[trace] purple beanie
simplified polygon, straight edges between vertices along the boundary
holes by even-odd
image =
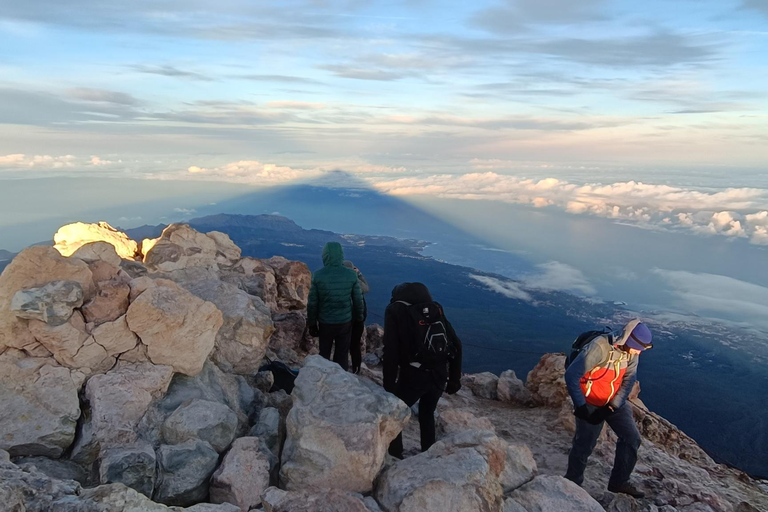
[[[636,349],[642,351],[648,349],[652,344],[652,334],[648,327],[643,323],[638,323],[634,328],[626,340],[625,345],[630,348]]]

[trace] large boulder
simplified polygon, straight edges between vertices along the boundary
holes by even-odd
[[[565,361],[565,355],[561,354],[545,354],[534,368],[529,373],[526,380],[526,387],[531,393],[533,401],[537,404],[557,408],[561,407],[568,397],[568,394],[564,378],[565,369],[564,365]]]
[[[147,289],[132,302],[127,313],[128,327],[141,338],[142,343],[146,345],[149,358],[155,364],[172,366],[174,371],[193,376],[201,371],[204,363],[214,346],[216,335],[223,322],[222,314],[213,303],[204,301],[170,281],[158,278],[155,286]]]
[[[604,512],[603,507],[582,488],[576,484],[560,476],[546,475],[540,475],[513,492],[505,504],[504,511],[522,510],[528,512]],[[516,504],[520,509],[513,508]]]
[[[114,246],[108,242],[100,241],[84,244],[71,255],[71,257],[80,259],[90,263],[102,262],[109,265],[103,269],[107,272],[110,267],[119,269],[122,259]],[[95,265],[100,268],[103,265]],[[98,281],[102,279],[94,279]]]
[[[372,489],[374,479],[381,469],[389,443],[402,431],[410,416],[409,408],[401,401],[373,383],[342,370],[340,366],[319,356],[308,356],[297,378],[292,395],[293,406],[287,416],[287,437],[282,456],[281,480],[288,491],[305,487],[332,488],[355,492],[367,492]]]
[[[75,281],[53,281],[41,287],[27,289],[16,292],[12,298],[10,308],[18,318],[39,320],[51,326],[58,326],[67,322],[72,315],[75,308],[79,308],[83,303],[83,290],[81,284]]]
[[[91,331],[95,342],[104,348],[108,355],[115,356],[129,351],[133,349],[139,344],[139,340],[135,333],[129,329],[126,318],[124,315],[113,321],[104,323],[97,326]]]
[[[92,439],[82,439],[83,442],[89,441],[99,449],[135,443],[138,439],[137,428],[139,422],[147,411],[152,401],[160,398],[166,392],[174,370],[168,366],[161,366],[148,363],[134,363],[120,362],[114,369],[105,374],[91,377],[86,384],[85,396],[89,403],[91,419],[89,427],[92,431]]]
[[[191,228],[185,224],[172,224],[164,229],[160,237],[152,244],[142,243],[142,250],[144,254],[143,263],[152,271],[169,272],[190,267],[216,267],[217,248],[216,241],[212,238]],[[145,249],[149,244],[152,248]]]
[[[440,437],[450,436],[468,430],[483,430],[494,431],[495,429],[491,421],[485,417],[479,416],[473,411],[465,409],[451,408],[441,408],[438,415],[437,422],[437,432]]]
[[[189,506],[204,500],[209,490],[209,481],[218,463],[218,453],[206,442],[199,440],[191,440],[184,443],[170,446],[166,445],[161,446],[158,451],[158,463],[160,473],[154,496],[154,500],[168,505]]]
[[[497,400],[497,389],[498,377],[492,373],[487,372],[476,374],[466,374],[461,377],[461,382],[462,386],[470,390],[474,395],[479,397],[493,400]]]
[[[96,292],[91,299],[84,304],[82,308],[82,312],[85,318],[86,322],[98,325],[107,322],[112,322],[125,314],[129,306],[129,300],[130,288],[128,284],[118,279],[114,279],[110,281],[105,281],[98,283]]]
[[[231,284],[216,280],[182,282],[185,288],[198,297],[214,304],[223,315],[223,323],[216,336],[212,359],[225,371],[243,374],[251,374],[257,371],[266,352],[269,341],[274,329],[270,311],[260,299],[250,295]]]
[[[500,401],[523,405],[530,403],[532,399],[530,391],[526,388],[525,384],[518,378],[513,370],[505,370],[499,377],[497,385],[497,396]]]
[[[243,377],[224,373],[208,359],[200,373],[194,376],[175,374],[163,398],[153,403],[139,424],[140,436],[158,446],[163,443],[162,428],[169,416],[185,404],[198,400],[218,403],[235,413],[237,417],[237,436],[245,434],[248,426],[255,418],[250,418],[261,405],[255,393]]]
[[[231,266],[235,264],[240,260],[241,254],[241,250],[231,239],[228,234],[216,231],[212,231],[205,234],[214,241],[216,248],[216,253],[215,260],[218,265]]]
[[[12,456],[43,456],[57,458],[73,443],[80,410],[78,391],[85,377],[80,374],[59,366],[51,358],[29,358],[21,351],[9,349],[0,355],[0,428],[0,449],[8,451]]]
[[[275,313],[272,317],[274,324],[275,330],[269,341],[269,348],[281,356],[281,360],[285,361],[298,363],[303,358],[298,354],[309,352],[314,344],[312,337],[306,331],[306,311],[289,311]]]
[[[501,508],[504,494],[523,484],[535,475],[536,466],[529,449],[519,446],[511,446],[488,431],[467,431],[437,442],[426,452],[397,462],[388,468],[379,476],[374,496],[383,509],[388,512],[461,512],[469,510],[483,512],[495,512]]]
[[[246,512],[261,505],[262,501],[262,495],[270,485],[276,483],[276,471],[278,459],[265,445],[264,441],[256,437],[243,437],[236,440],[211,479],[210,492],[210,502],[215,503],[231,503],[239,506],[242,512]]]
[[[165,421],[162,428],[163,439],[169,444],[179,444],[191,440],[199,439],[207,442],[219,453],[225,450],[231,444],[235,437],[238,425],[238,417],[229,407],[218,402],[194,399],[175,410]]]
[[[281,417],[280,412],[275,407],[264,407],[260,412],[257,421],[248,435],[260,438],[264,446],[271,450],[274,455],[279,456],[281,451],[282,443],[285,438],[285,424]]]
[[[349,493],[335,489],[325,489],[286,491],[273,487],[267,490],[264,495],[264,508],[266,512],[368,512],[372,510],[366,506],[366,501],[361,495]]]
[[[78,283],[82,289],[84,302],[89,300],[94,292],[93,275],[87,264],[82,260],[63,257],[53,247],[35,246],[24,250],[16,256],[0,275],[0,352],[6,347],[22,349],[37,343],[27,328],[27,320],[18,317],[11,309],[13,298],[19,291],[42,287],[54,281],[72,281]]]
[[[102,455],[99,464],[99,475],[100,483],[121,483],[151,498],[155,484],[156,476],[156,456],[152,446],[144,442],[138,442],[134,444],[106,449]]]
[[[113,366],[115,359],[108,354],[105,348],[95,342],[94,338],[88,334],[86,325],[81,313],[76,310],[67,323],[54,327],[38,320],[29,320],[28,328],[36,340],[50,352],[59,364],[70,368],[79,369],[88,374],[104,372]]]
[[[249,294],[260,298],[270,310],[278,310],[277,299],[278,293],[277,286],[277,282],[274,269],[263,260],[247,257],[241,259],[235,266],[223,273],[222,280],[237,286]]]
[[[280,256],[275,256],[265,261],[273,268],[277,284],[277,303],[278,309],[285,310],[299,310],[306,309],[307,305],[311,280],[311,273],[308,267],[305,263],[297,261],[292,261]]]
[[[89,224],[78,222],[62,226],[54,236],[54,248],[64,256],[74,255],[81,247],[94,242],[105,242],[113,246],[118,256],[127,259],[134,259],[138,254],[138,244],[132,240],[124,233],[114,228],[106,222],[101,222]],[[78,257],[84,256],[88,257],[93,255],[91,251],[82,253]],[[103,249],[91,248],[93,252],[102,253]]]

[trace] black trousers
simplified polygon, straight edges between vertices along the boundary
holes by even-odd
[[[348,358],[350,344],[352,323],[348,322],[343,324],[319,324],[319,352],[321,356],[327,359],[331,360],[331,353],[334,348],[333,361],[340,365],[346,371],[349,365],[349,356]]]
[[[361,341],[364,329],[365,329],[365,320],[361,321],[353,321],[351,328],[350,355],[351,358],[353,371],[357,371],[360,369],[362,361],[362,345]]]
[[[419,421],[422,452],[428,450],[435,442],[436,433],[434,413],[445,386],[447,377],[430,370],[417,369],[411,366],[401,368],[401,374],[398,378],[396,396],[405,402],[410,407],[419,401]],[[403,441],[401,433],[390,443],[389,454],[398,458],[403,458]]]

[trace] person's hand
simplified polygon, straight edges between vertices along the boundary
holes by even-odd
[[[461,382],[457,380],[449,380],[446,387],[446,393],[452,395],[458,392],[461,388]]]
[[[574,416],[585,421],[590,421],[590,413],[588,408],[586,404],[574,408]]]
[[[317,323],[309,325],[308,326],[308,332],[310,336],[315,338],[319,336],[319,328],[317,324]]]
[[[590,423],[594,425],[598,425],[615,413],[614,409],[610,406],[605,406],[597,409],[591,414],[587,420]]]

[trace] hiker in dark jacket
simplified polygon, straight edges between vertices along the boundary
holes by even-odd
[[[354,271],[343,266],[344,257],[341,245],[337,242],[328,242],[323,249],[322,256],[324,267],[314,273],[312,277],[307,309],[307,325],[310,335],[319,337],[319,354],[327,359],[331,359],[331,352],[335,347],[333,360],[346,370],[348,367],[352,322],[364,320],[364,310],[362,294],[357,275]]]
[[[365,320],[367,316],[367,305],[365,300],[365,296],[369,291],[369,286],[366,279],[357,267],[350,260],[345,260],[342,265],[355,271],[360,285],[363,296],[363,320],[354,320],[352,323],[350,349],[350,355],[352,363],[352,373],[359,373],[362,361],[362,337],[365,326]]]
[[[566,385],[573,402],[576,428],[565,477],[579,485],[583,484],[584,474],[588,459],[596,444],[604,423],[608,424],[618,437],[613,469],[608,484],[609,491],[642,498],[645,494],[630,483],[630,476],[635,466],[641,438],[634,420],[631,405],[626,401],[636,381],[639,354],[652,347],[652,335],[648,327],[636,318],[627,324],[614,344],[610,344],[607,334],[597,337],[587,345],[568,367],[565,374]]]
[[[385,311],[383,370],[384,388],[402,400],[410,407],[419,401],[419,419],[422,451],[426,451],[435,441],[435,426],[434,413],[439,399],[444,391],[454,395],[460,388],[462,353],[461,342],[451,325],[445,317],[439,304],[434,302],[426,286],[421,283],[402,283],[393,289],[390,303]],[[415,360],[415,346],[419,329],[409,309],[411,305],[425,306],[436,305],[448,336],[454,347],[454,357],[441,363],[427,365]],[[398,459],[403,457],[402,433],[390,444],[389,453]]]

